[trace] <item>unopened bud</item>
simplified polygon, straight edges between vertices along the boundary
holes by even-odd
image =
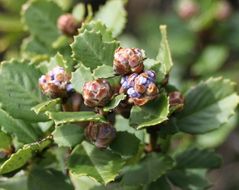
[[[78,22],[77,21],[73,16],[74,15],[69,14],[65,14],[59,17],[57,25],[58,25],[58,29],[64,34],[69,36],[73,36],[73,35],[77,34],[77,29],[79,26]]]

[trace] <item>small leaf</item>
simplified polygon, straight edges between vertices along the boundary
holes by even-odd
[[[93,80],[94,79],[91,72],[89,68],[85,67],[83,64],[79,64],[79,65],[76,71],[75,70],[72,74],[71,84],[72,82],[73,87],[77,92],[82,93],[84,84],[89,81]]]
[[[77,146],[73,151],[70,157],[68,162],[68,166],[70,170],[74,175],[83,176],[89,176],[93,178],[101,183],[107,184],[108,182],[113,181],[118,174],[120,169],[124,166],[124,161],[118,155],[113,153],[108,150],[101,150],[90,144],[84,141],[81,145]]]
[[[29,65],[29,63],[25,61],[17,60],[13,60],[1,63],[0,78],[0,101],[2,104],[2,108],[15,118],[33,121],[45,121],[48,119],[42,114],[38,115],[31,110],[31,108],[38,104],[42,102],[43,100],[40,89],[38,87],[38,80],[41,74],[33,65]]]
[[[130,166],[129,166],[123,170],[122,175],[123,175],[121,183],[125,185],[133,185],[137,184],[140,185],[148,184],[154,181],[163,175],[174,166],[174,161],[168,156],[167,156],[160,154],[153,153],[148,155],[147,155],[145,159],[140,163],[136,165]]]
[[[48,101],[41,103],[33,107],[32,110],[37,114],[42,113],[40,112],[52,111],[56,111],[55,108],[56,110],[56,105],[58,105],[60,103],[61,99],[59,98],[55,99],[49,100]]]
[[[70,124],[66,124],[56,127],[56,128],[52,134],[55,142],[58,146],[63,147],[73,147],[77,144],[81,143],[84,138],[84,128],[78,125]]]
[[[73,9],[72,14],[77,21],[79,22],[83,20],[85,15],[85,10],[86,12],[85,7],[86,6],[82,3],[80,3],[76,5]]]
[[[100,65],[102,66],[98,66],[95,70],[94,68],[93,74],[95,78],[109,78],[115,76],[115,74],[112,66],[106,65]]]
[[[36,141],[38,138],[38,136],[34,130],[32,126],[22,121],[15,119],[10,115],[6,112],[4,110],[0,109],[0,126],[2,127],[2,131],[13,136],[17,138],[19,142],[26,143],[28,143]]]
[[[122,156],[132,156],[134,155],[138,152],[140,141],[136,136],[127,132],[117,132],[116,137],[110,145],[110,147],[114,152],[118,153]]]
[[[105,42],[103,41],[101,33],[97,32],[98,33],[85,30],[83,33],[81,33],[77,36],[74,37],[74,41],[71,47],[73,51],[73,56],[76,60],[77,61],[82,63],[83,64],[87,67],[91,68],[92,70],[102,65],[108,65],[112,66],[113,61],[113,57],[115,50],[119,45],[117,41]]]
[[[170,121],[169,125],[174,125],[180,130],[184,132],[195,134],[200,134],[208,132],[218,128],[223,124],[227,122],[229,118],[233,115],[236,108],[239,102],[239,98],[236,92],[235,85],[237,85],[229,80],[224,80],[221,78],[210,78],[208,81],[202,82],[198,85],[188,91],[185,98],[185,105],[183,111],[178,114],[175,118]]]
[[[51,168],[45,168],[35,167],[37,168],[32,168],[34,169],[30,171],[28,182],[28,186],[29,190],[51,190],[55,189],[60,190],[74,190],[74,188],[72,184],[70,182],[69,177],[65,175],[61,172]]]
[[[101,122],[105,122],[105,119],[100,115],[93,112],[87,111],[84,111],[80,112],[48,112],[47,114],[51,120],[52,118],[57,126],[58,125],[68,123],[81,122],[92,121]]]
[[[145,105],[140,107],[141,106],[133,106],[132,110],[131,108],[130,121],[130,125],[137,128],[137,129],[141,129],[145,127],[148,127],[159,124],[168,119],[167,117],[169,113],[169,104],[167,96],[163,94],[158,98],[154,100],[153,100]]]
[[[11,140],[12,141],[10,136],[2,131],[1,130],[0,128],[0,150],[3,149],[5,149],[10,148],[11,144]]]
[[[4,162],[0,167],[0,174],[3,174],[11,172],[20,168],[26,164],[37,152],[40,152],[45,148],[50,145],[52,141],[49,139],[44,139],[43,141],[35,143],[29,144],[24,145],[23,148],[19,149],[16,153],[12,154],[9,159]]]
[[[202,149],[202,150],[194,148],[195,149],[191,148],[183,152],[176,156],[177,165],[176,167],[181,169],[184,168],[206,168],[204,169],[211,168],[217,168],[221,166],[222,161],[221,157],[214,152],[206,149]]]
[[[51,45],[60,35],[60,33],[57,27],[57,20],[59,16],[63,13],[59,6],[53,2],[45,0],[41,0],[43,1],[31,1],[25,4],[22,12],[24,24],[25,24],[32,35],[37,37],[39,40],[45,44]]]
[[[108,112],[112,110],[118,106],[120,102],[126,98],[126,95],[124,94],[120,94],[116,96],[115,96],[108,105],[105,106],[103,110],[106,112]]]
[[[114,37],[118,36],[122,31],[124,28],[126,24],[126,21],[127,13],[124,7],[126,2],[127,1],[119,0],[109,0],[111,1],[107,1],[107,3],[103,6],[100,9],[97,13],[95,17],[96,20],[99,20],[103,22],[106,26],[112,30]]]
[[[165,75],[169,73],[173,65],[172,59],[167,37],[167,29],[165,25],[161,25],[160,28],[161,33],[162,37],[161,43],[160,47],[159,52],[156,59],[162,64],[160,64],[161,68],[161,72]]]

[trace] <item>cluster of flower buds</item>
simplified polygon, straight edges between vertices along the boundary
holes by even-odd
[[[66,72],[63,67],[56,67],[50,71],[45,75],[42,75],[39,80],[39,85],[43,93],[52,98],[53,98],[62,97],[60,98],[66,97],[69,92],[72,92],[73,89],[71,83],[70,84],[71,75]]]
[[[145,58],[145,54],[144,51],[138,48],[123,48],[119,47],[115,52],[114,56],[114,60],[113,64],[114,70],[117,74],[124,75],[132,73],[141,73],[144,68],[143,62]]]
[[[95,80],[85,83],[83,87],[83,94],[84,104],[89,107],[102,107],[106,105],[110,100],[112,96],[112,90],[110,85],[109,82],[103,79],[98,79],[96,80]]]
[[[73,16],[74,15],[69,14],[65,14],[61,16],[58,19],[57,25],[59,30],[64,34],[69,36],[73,36],[73,35],[77,34],[77,29],[78,29],[80,25],[77,21]]]
[[[85,129],[85,135],[89,141],[93,142],[96,146],[96,147],[101,148],[107,148],[107,147],[113,140],[116,136],[116,131],[114,127],[111,124],[107,123],[100,123],[90,122],[90,123]]]
[[[129,97],[129,102],[139,106],[141,106],[145,104],[149,101],[156,98],[158,94],[159,90],[155,83],[156,77],[155,72],[151,70],[147,70],[140,74],[133,73],[133,74],[127,76],[123,76],[121,80],[121,87],[120,92],[122,92],[127,93],[127,94]]]
[[[178,13],[181,18],[185,20],[189,19],[196,15],[199,11],[199,7],[197,3],[193,0],[181,0],[178,7]]]
[[[182,110],[184,106],[184,98],[182,94],[178,91],[172,91],[174,92],[170,92],[169,95],[169,100],[171,114],[173,112]]]

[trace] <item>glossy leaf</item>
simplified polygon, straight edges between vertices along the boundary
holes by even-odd
[[[127,13],[124,7],[126,1],[122,0],[109,0],[111,1],[107,1],[107,3],[103,6],[100,9],[97,13],[95,17],[96,20],[99,20],[103,22],[106,26],[112,30],[114,36],[118,36],[121,33],[125,26],[126,22]]]
[[[4,162],[0,167],[0,174],[3,174],[11,172],[20,168],[26,164],[37,152],[40,152],[45,148],[51,144],[51,140],[50,139],[46,139],[44,140],[36,143],[28,144],[24,145],[23,148],[19,149],[16,153],[12,154],[9,159]]]
[[[101,33],[90,32],[86,30],[82,33],[81,33],[77,36],[74,37],[74,41],[72,45],[71,45],[73,52],[73,57],[76,61],[80,62],[93,70],[94,69],[98,67],[96,66],[107,65],[112,65],[114,52],[115,50],[119,45],[117,41],[105,42],[103,41]]]
[[[33,111],[37,114],[41,113],[42,112],[51,111],[55,111],[56,107],[56,105],[58,105],[60,103],[61,99],[59,98],[55,99],[54,99],[46,101],[37,105],[32,108]]]
[[[95,78],[109,78],[115,76],[115,74],[112,66],[106,65],[100,65],[102,66],[98,66],[95,70],[94,68],[93,74]]]
[[[72,147],[76,145],[81,143],[84,138],[84,129],[82,126],[71,124],[64,124],[66,125],[57,126],[52,135],[55,142],[58,146],[67,147]]]
[[[137,129],[141,129],[147,127],[153,126],[159,124],[168,119],[167,117],[169,113],[169,106],[168,99],[166,95],[161,95],[160,97],[154,100],[153,100],[145,105],[140,107],[141,106],[133,106],[133,108],[131,110],[130,121],[130,125],[137,128]]]
[[[82,122],[90,121],[105,122],[104,118],[100,115],[93,112],[87,111],[84,111],[80,112],[48,112],[47,115],[48,115],[50,119],[54,120],[55,124],[58,125],[67,123]]]
[[[37,88],[38,84],[38,80],[41,74],[33,65],[29,65],[29,63],[25,61],[13,60],[2,63],[0,73],[0,83],[1,87],[0,90],[0,101],[2,104],[2,108],[11,114],[13,117],[33,121],[42,121],[46,120],[46,116],[39,114],[41,115],[36,114],[30,109],[43,101],[43,99],[39,88]]]
[[[68,166],[70,170],[74,175],[83,176],[89,176],[101,183],[107,184],[108,182],[113,181],[116,176],[118,175],[119,171],[123,166],[124,165],[124,161],[118,155],[113,153],[108,150],[101,150],[92,145],[87,142],[83,141],[81,145],[77,146],[72,153],[70,157],[68,162]]]
[[[108,105],[105,106],[103,110],[106,112],[108,112],[112,110],[118,106],[120,102],[126,98],[126,95],[122,94],[118,94],[120,95],[115,96]]]
[[[186,95],[186,100],[184,110],[179,114],[178,114],[174,120],[172,120],[173,124],[180,130],[189,133],[198,134],[205,133],[218,128],[223,124],[228,121],[228,120],[234,113],[234,111],[237,106],[239,101],[239,97],[236,93],[235,87],[235,83],[234,83],[229,80],[224,80],[221,78],[213,78],[201,83],[188,91]]]

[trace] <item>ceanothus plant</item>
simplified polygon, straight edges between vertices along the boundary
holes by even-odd
[[[183,93],[170,83],[170,77],[173,63],[167,37],[166,25],[160,25],[161,38],[157,58],[149,58],[144,50],[136,47],[123,47],[116,38],[124,27],[125,17],[124,2],[120,0],[111,0],[106,3],[95,16],[91,15],[88,8],[88,16],[77,20],[74,14],[65,13],[52,1],[42,1],[34,0],[27,3],[23,8],[23,19],[30,32],[31,36],[23,43],[23,59],[13,59],[2,63],[0,73],[0,100],[1,104],[0,115],[0,175],[0,188],[7,189],[19,189],[19,183],[23,190],[40,190],[44,189],[71,190],[121,189],[136,190],[171,189],[175,186],[182,189],[208,189],[211,185],[207,179],[207,172],[220,166],[221,158],[213,150],[203,149],[194,144],[182,146],[177,146],[178,142],[174,140],[174,136],[188,134],[192,138],[196,135],[203,134],[219,128],[232,116],[239,102],[239,98],[235,90],[235,84],[229,80],[221,78],[211,78],[201,82]],[[84,10],[79,4],[75,10]],[[119,19],[118,26],[113,18]],[[36,23],[37,19],[45,21]]]

